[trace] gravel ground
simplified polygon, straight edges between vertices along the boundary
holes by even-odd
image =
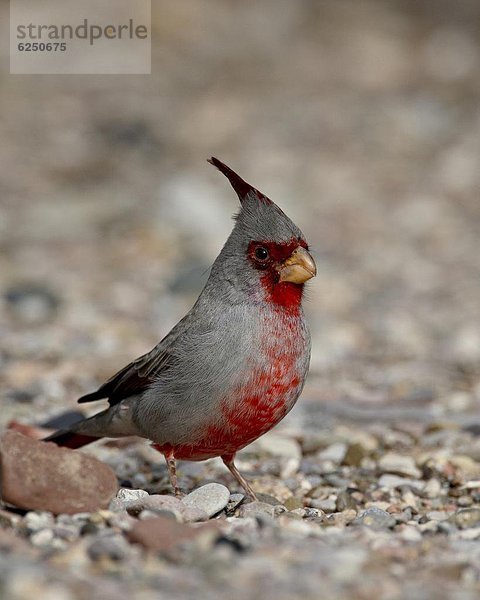
[[[372,2],[193,2],[158,1],[154,9],[153,73],[150,77],[0,76],[0,428],[13,419],[35,424],[56,416],[134,357],[150,349],[190,307],[206,278],[206,271],[227,236],[236,200],[225,182],[203,159],[216,154],[279,204],[302,227],[316,252],[319,275],[309,288],[307,308],[313,336],[312,372],[298,406],[276,430],[241,453],[239,464],[261,495],[261,503],[246,504],[220,461],[180,464],[179,473],[185,491],[202,490],[185,502],[167,506],[159,496],[170,492],[162,458],[141,441],[99,444],[85,450],[113,467],[122,489],[107,511],[70,516],[2,509],[0,513],[0,596],[13,599],[128,598],[353,598],[474,600],[480,594],[480,168],[480,8],[477,1]],[[0,1],[1,21],[8,20],[8,2]]]

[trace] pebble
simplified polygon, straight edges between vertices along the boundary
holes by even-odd
[[[142,489],[138,489],[120,488],[117,493],[116,497],[126,508],[129,502],[137,501],[142,498],[148,497],[148,492]]]
[[[383,471],[400,475],[405,475],[418,480],[421,476],[421,471],[416,467],[415,462],[412,457],[393,453],[387,453],[380,458],[378,462],[379,468]]]
[[[210,545],[219,534],[220,530],[220,521],[214,521],[196,526],[189,525],[178,523],[171,519],[163,517],[157,517],[152,519],[137,521],[133,527],[127,532],[127,536],[130,541],[144,546],[146,549],[166,555],[173,555],[180,546],[199,538],[203,537],[206,544]]]
[[[443,523],[436,521],[432,520],[424,523],[420,523],[418,526],[420,531],[423,533],[435,533],[439,530],[439,526]]]
[[[345,454],[343,458],[343,463],[347,465],[352,466],[359,467],[361,464],[363,459],[370,455],[370,450],[360,443],[357,442],[349,445]]]
[[[336,503],[336,499],[332,498],[327,499],[321,499],[323,500],[316,499],[312,499],[310,503],[311,507],[315,508],[327,513],[334,513],[337,509]]]
[[[441,521],[447,520],[451,515],[447,512],[443,511],[431,511],[426,513],[426,518],[430,520]]]
[[[263,502],[258,501],[254,501],[241,505],[238,510],[238,515],[240,518],[259,517],[270,517],[273,519],[275,515],[275,507],[270,504]]]
[[[469,481],[460,487],[462,488],[460,489],[471,490],[476,489],[480,489],[480,480],[471,480],[473,481]]]
[[[418,481],[417,481],[397,475],[389,474],[383,474],[378,480],[378,487],[390,489],[401,488],[405,486],[414,484],[419,488],[423,488],[423,483]]]
[[[80,534],[80,530],[78,526],[72,525],[62,525],[56,524],[52,530],[55,537],[64,540],[69,541],[73,541],[78,538]]]
[[[186,522],[205,521],[212,515],[207,514],[204,510],[193,504],[186,503],[180,499],[169,495],[160,495],[156,494],[152,495],[141,495],[135,500],[131,500],[126,503],[126,509],[129,514],[137,516],[144,511],[155,512],[167,512],[171,513],[180,521]]]
[[[357,512],[352,509],[348,509],[341,512],[333,513],[326,516],[326,522],[331,526],[339,526],[344,527],[355,520],[357,516]]]
[[[302,457],[302,453],[300,445],[295,439],[274,433],[270,433],[261,437],[252,445],[248,447],[248,451],[254,450],[261,453],[262,452],[266,453],[272,456],[276,456],[288,459],[295,459],[299,464]]]
[[[400,537],[404,540],[410,542],[417,542],[422,539],[422,535],[419,529],[412,525],[404,525],[400,530]]]
[[[129,555],[130,547],[123,536],[116,534],[102,534],[96,536],[89,544],[87,548],[87,553],[91,560],[96,561],[105,558],[115,561],[119,561],[124,559]]]
[[[29,511],[23,518],[23,525],[28,531],[33,532],[43,529],[53,527],[55,521],[52,513],[47,512],[33,511]]]
[[[340,442],[331,445],[325,449],[317,453],[318,459],[322,461],[330,461],[334,463],[340,463],[343,461],[347,451],[347,444]]]
[[[286,499],[284,503],[285,508],[290,511],[292,511],[298,509],[303,509],[304,505],[304,503],[302,499],[297,497],[291,497]]]
[[[439,496],[441,492],[441,484],[439,480],[435,478],[430,478],[425,484],[422,490],[423,495],[428,498],[435,498]]]
[[[50,545],[54,538],[54,532],[50,529],[41,529],[36,531],[30,536],[30,540],[33,545],[39,547],[44,547]]]
[[[340,512],[349,509],[355,509],[357,506],[357,502],[347,490],[343,490],[338,493],[336,503],[336,510]]]
[[[376,507],[371,507],[367,509],[354,519],[353,524],[356,525],[363,525],[373,529],[388,529],[393,527],[396,522],[394,517],[386,511]]]
[[[225,509],[227,514],[229,515],[233,515],[236,509],[244,500],[245,499],[245,495],[240,493],[235,493],[230,495],[230,498]]]
[[[458,510],[451,518],[451,521],[456,524],[459,528],[464,529],[473,527],[477,527],[480,523],[480,508],[467,508]]]
[[[217,483],[210,483],[196,489],[186,496],[184,497],[182,501],[185,506],[195,509],[199,509],[211,517],[217,514],[226,507],[230,499],[230,491],[224,486]]]

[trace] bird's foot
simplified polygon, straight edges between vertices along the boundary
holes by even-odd
[[[179,499],[183,499],[185,497],[185,493],[177,486],[178,487],[174,488],[174,496]]]

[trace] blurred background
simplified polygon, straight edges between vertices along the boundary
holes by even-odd
[[[13,418],[30,421],[56,414],[139,354],[148,351],[191,306],[207,278],[208,268],[230,232],[238,200],[225,179],[204,161],[211,155],[218,156],[281,206],[304,231],[315,252],[320,272],[308,289],[307,309],[313,336],[312,369],[304,397],[289,419],[296,420],[306,409],[329,418],[376,419],[382,415],[474,421],[480,404],[480,5],[477,0],[394,1],[235,0],[153,0],[152,74],[148,76],[10,76],[3,70],[0,80],[0,425]],[[0,2],[1,20],[8,20],[8,2]],[[4,64],[9,62],[3,42]]]

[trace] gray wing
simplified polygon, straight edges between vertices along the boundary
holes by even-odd
[[[81,397],[77,402],[82,403],[95,401],[100,399],[107,398],[111,406],[117,404],[122,400],[128,397],[142,393],[157,379],[159,375],[169,368],[175,360],[173,351],[176,341],[186,331],[191,315],[191,311],[149,352],[136,359],[118,372],[109,379],[96,391]]]

